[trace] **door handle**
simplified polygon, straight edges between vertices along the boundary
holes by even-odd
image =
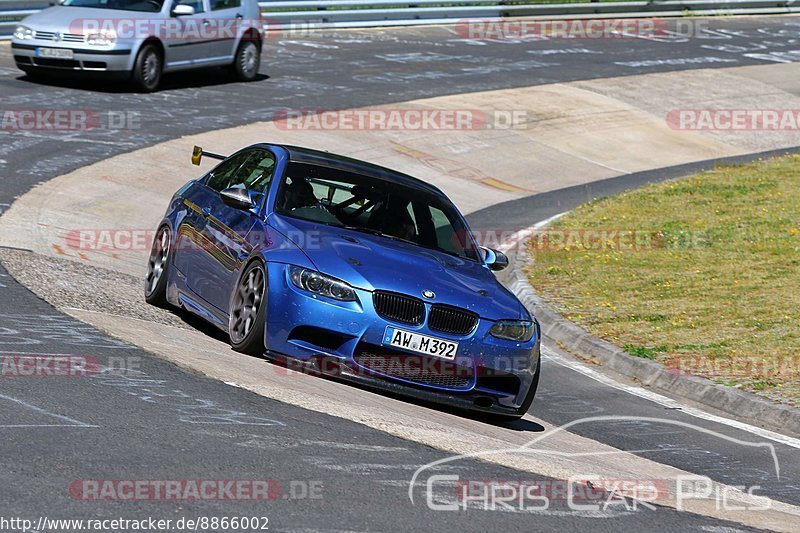
[[[203,207],[202,209],[202,213],[206,216],[210,216],[211,212],[211,208],[209,207]]]
[[[235,18],[240,20],[243,19],[243,15],[239,13],[237,13],[235,17]]]
[[[204,26],[207,26],[211,24],[209,20],[204,18],[202,22]]]

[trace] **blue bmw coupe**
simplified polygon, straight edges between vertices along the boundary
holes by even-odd
[[[146,273],[145,296],[150,305],[182,307],[227,332],[233,349],[409,396],[507,419],[518,419],[528,411],[535,395],[540,373],[540,327],[518,299],[497,281],[492,271],[507,267],[508,259],[500,252],[478,246],[460,212],[439,189],[414,177],[358,160],[304,148],[258,143],[227,157],[194,149],[193,162],[198,165],[203,156],[222,160],[213,170],[183,186],[174,196],[156,233]]]

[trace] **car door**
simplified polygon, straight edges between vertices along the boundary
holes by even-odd
[[[184,274],[186,287],[196,296],[202,292],[202,287],[213,278],[213,263],[206,258],[213,248],[212,243],[208,242],[203,233],[207,223],[207,216],[211,213],[212,207],[219,199],[218,191],[224,189],[250,154],[249,151],[241,152],[222,162],[193,186],[187,193],[184,199],[186,214],[177,230],[178,238],[175,257],[175,266]]]
[[[211,55],[216,35],[211,23],[206,0],[167,0],[172,2],[171,13],[177,5],[188,5],[195,9],[194,15],[176,16],[170,15],[171,19],[168,24],[164,25],[164,34],[162,38],[165,43],[166,49],[165,67],[172,69],[189,67],[201,60]]]
[[[224,313],[228,313],[231,293],[236,283],[239,270],[251,252],[253,243],[259,242],[258,237],[248,238],[251,230],[258,223],[264,201],[274,173],[276,158],[271,152],[265,149],[255,149],[251,151],[228,180],[209,180],[209,189],[215,192],[207,205],[208,209],[205,215],[205,224],[201,232],[203,241],[209,245],[204,249],[203,257],[205,278],[198,283],[196,291],[201,298]],[[246,211],[225,204],[218,193],[226,188],[238,188],[250,191],[257,208]]]
[[[209,0],[209,18],[212,24],[217,30],[217,39],[209,45],[209,60],[232,59],[238,42],[237,38],[244,20],[245,12],[242,0]]]
[[[199,230],[205,226],[204,216],[201,205],[208,200],[207,189],[201,180],[196,180],[182,193],[183,215],[176,220],[176,241],[173,254],[173,264],[179,272],[183,279],[190,281],[194,263],[199,247]]]

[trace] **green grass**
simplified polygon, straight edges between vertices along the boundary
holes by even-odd
[[[800,157],[790,156],[741,166],[723,166],[698,175],[629,192],[585,204],[557,222],[550,231],[562,230],[564,235],[587,235],[583,230],[632,230],[641,245],[621,248],[613,237],[595,250],[593,241],[565,240],[565,246],[546,246],[547,240],[537,239],[528,244],[535,261],[528,274],[536,290],[565,316],[598,335],[625,348],[630,354],[680,366],[723,383],[759,391],[790,390],[800,384],[800,169]],[[783,370],[775,377],[776,365]],[[800,399],[796,392],[791,404]]]

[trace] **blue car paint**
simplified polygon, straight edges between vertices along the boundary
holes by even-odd
[[[521,406],[535,381],[539,363],[540,330],[537,322],[532,340],[524,343],[495,338],[488,331],[500,319],[534,320],[515,296],[500,284],[486,264],[374,235],[285,216],[274,212],[284,171],[290,159],[327,165],[371,175],[445,196],[434,187],[404,175],[366,163],[294,147],[262,144],[244,149],[258,148],[270,150],[276,157],[274,177],[261,205],[249,213],[224,205],[217,193],[205,185],[201,178],[188,183],[172,199],[162,224],[171,227],[175,252],[167,271],[167,299],[171,304],[185,308],[226,331],[232,295],[242,271],[251,260],[263,261],[267,274],[267,302],[264,344],[267,356],[310,362],[322,356],[341,363],[346,369],[357,369],[352,379],[407,394],[474,410],[510,413]],[[353,358],[358,346],[382,346],[387,326],[460,343],[455,363],[477,370],[467,386],[439,386],[364,371]],[[451,305],[472,311],[481,317],[476,328],[468,335],[452,335],[428,329],[426,321],[417,326],[391,322],[379,316],[373,306],[372,290],[385,290],[419,297],[425,289],[434,290],[435,300],[425,301],[426,317],[433,303]],[[314,294],[294,286],[288,275],[289,265],[317,270],[346,282],[356,289],[357,302],[342,302]],[[478,368],[508,372],[519,378],[519,388],[515,392],[495,390],[477,381]],[[330,333],[337,342],[321,346],[305,338],[293,338],[292,334],[303,327],[313,327],[320,335]],[[211,244],[207,249],[196,246],[190,239],[192,233]],[[480,405],[472,400],[489,397],[492,406]],[[339,375],[347,378],[347,370]]]

